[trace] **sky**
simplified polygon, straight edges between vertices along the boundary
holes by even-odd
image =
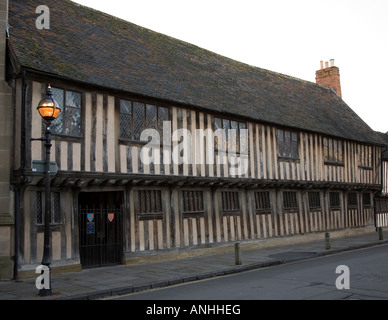
[[[315,71],[319,69],[321,60],[328,61],[334,58],[334,63],[340,70],[342,98],[374,131],[388,132],[388,100],[386,96],[388,89],[388,0],[241,0],[237,1],[227,0],[82,0],[72,0],[78,3],[107,13],[147,28],[193,44],[238,61],[305,80],[315,82]]]

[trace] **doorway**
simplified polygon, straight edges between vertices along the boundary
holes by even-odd
[[[123,249],[123,232],[122,228],[123,202],[123,192],[83,192],[79,194],[79,221],[80,243],[80,255],[81,263],[84,268],[104,266],[118,264],[122,263]]]

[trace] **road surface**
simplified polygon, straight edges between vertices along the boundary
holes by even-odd
[[[375,247],[310,259],[298,262],[264,268],[227,276],[220,277],[148,291],[125,295],[113,299],[126,300],[249,300],[299,300],[303,299],[310,300],[367,299],[388,299],[388,245],[381,245]],[[291,254],[285,251],[284,255]]]

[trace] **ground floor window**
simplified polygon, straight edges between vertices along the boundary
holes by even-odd
[[[355,192],[350,192],[348,195],[348,200],[347,202],[349,207],[356,207],[358,204],[357,193]]]
[[[240,203],[239,192],[237,191],[222,191],[221,195],[222,197],[222,211],[225,212],[235,212],[240,210]]]
[[[182,190],[182,198],[183,206],[182,211],[184,214],[199,213],[203,213],[204,211],[204,198],[203,191],[199,190]]]
[[[370,207],[371,205],[371,194],[369,192],[365,192],[364,194],[363,192],[363,206],[366,207]]]
[[[339,209],[340,207],[340,193],[338,192],[330,192],[329,195],[329,200],[330,208],[333,209]]]
[[[137,190],[137,206],[134,207],[136,211],[139,216],[145,218],[160,218],[163,216],[162,199],[161,190]]]
[[[310,210],[320,210],[321,208],[320,193],[317,191],[311,191],[309,192],[308,193],[308,198],[309,206]]]
[[[60,193],[58,192],[52,192],[51,195],[51,208],[50,223],[52,223],[57,224],[61,222],[61,212],[60,197]],[[44,210],[45,200],[45,192],[40,191],[36,191],[36,223],[39,225],[44,224],[44,216],[45,208]]]
[[[294,191],[284,191],[283,194],[283,206],[285,210],[298,210],[298,208],[297,193]]]
[[[376,201],[376,212],[379,213],[388,213],[388,198],[377,198]]]
[[[268,191],[255,191],[254,194],[255,207],[256,211],[270,211],[271,209],[270,192]]]

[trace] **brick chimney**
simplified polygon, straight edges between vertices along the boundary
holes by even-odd
[[[330,64],[329,66],[329,62],[325,62],[325,66],[322,60],[320,63],[320,70],[316,71],[316,83],[325,86],[330,87],[336,92],[338,96],[342,98],[341,88],[340,83],[340,79],[339,68],[335,66],[334,65],[334,59],[330,59]]]

